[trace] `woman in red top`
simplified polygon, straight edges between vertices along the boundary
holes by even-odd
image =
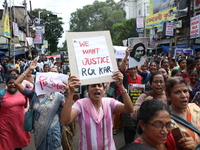
[[[168,106],[162,102],[157,100],[149,100],[144,102],[143,102],[140,108],[138,116],[138,124],[139,124],[137,133],[138,131],[139,137],[133,142],[136,143],[141,143],[151,148],[151,149],[162,150],[177,150],[176,144],[172,136],[171,131],[175,126],[175,124],[171,121],[170,114],[170,110]],[[185,137],[180,139],[178,143],[182,143],[178,146],[186,150],[192,149],[189,143],[193,141],[192,137],[188,137],[187,134],[189,133],[185,132],[183,133],[187,136]]]
[[[14,84],[14,83],[17,78],[16,76],[9,76],[6,82],[7,88],[7,90],[1,101],[0,106],[0,150],[7,150],[20,149],[24,147],[29,146],[28,145],[30,141],[30,133],[23,130],[24,119],[24,115],[25,111],[24,109],[26,105],[26,101],[25,96],[22,95],[17,89]]]
[[[137,66],[134,66],[136,67],[128,68],[128,74],[127,72],[128,78],[128,83],[137,84],[142,84],[142,80],[141,82],[142,79],[140,75],[136,74],[137,70]]]

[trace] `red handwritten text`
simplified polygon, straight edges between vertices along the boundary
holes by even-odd
[[[105,56],[107,57],[103,57],[89,58],[85,58],[82,60],[82,64],[85,65],[93,65],[97,64],[110,63],[109,58],[109,56]]]
[[[79,42],[80,47],[88,47],[89,45],[89,41],[83,41],[85,42],[80,43],[82,42]]]
[[[56,83],[54,82],[52,77],[49,77],[49,78],[45,76],[40,76],[39,79],[40,86],[41,90],[44,90],[44,87],[50,88],[51,89],[56,88],[58,90],[64,90],[64,85],[60,82]]]
[[[98,54],[98,50],[101,48],[92,48],[94,49],[82,50],[83,54]]]

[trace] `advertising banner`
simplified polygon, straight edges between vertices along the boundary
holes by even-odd
[[[200,0],[194,0],[194,6],[193,4],[194,8],[194,15],[196,15],[200,13]]]
[[[37,24],[35,27],[35,31],[38,32],[42,32],[44,34],[45,32],[45,28],[44,24]]]
[[[200,33],[199,26],[200,15],[196,16],[195,16],[190,19],[190,37],[191,39],[195,38],[200,37]]]
[[[13,28],[13,32],[14,36],[18,37],[19,35],[19,31],[18,24],[14,22],[12,22]]]
[[[173,36],[174,34],[174,24],[169,22],[167,22],[166,25],[166,30],[165,35],[168,36]]]
[[[10,25],[9,14],[7,6],[4,10],[3,15],[3,19],[2,17],[3,23],[3,36],[8,38],[12,38],[11,37]]]
[[[144,18],[142,17],[138,18],[136,18],[136,27],[139,28],[144,28]]]
[[[151,15],[161,12],[171,9],[174,5],[175,7],[175,5],[174,1],[170,0],[150,0],[150,15]]]
[[[145,24],[145,28],[149,28],[162,26],[164,22],[175,19],[175,15],[174,12],[176,9],[176,7],[169,9],[155,14],[149,15],[151,16],[146,16]]]
[[[35,32],[34,44],[43,44],[42,36],[42,32]]]
[[[194,54],[192,49],[178,48],[176,49],[175,50],[176,55],[177,54],[186,53],[190,55],[191,56]]]
[[[43,40],[43,44],[44,48],[48,48],[48,41],[47,40]]]

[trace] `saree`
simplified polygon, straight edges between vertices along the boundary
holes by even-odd
[[[54,92],[56,93],[49,93],[47,94],[43,97],[38,100],[34,105],[35,114],[34,119],[34,136],[36,148],[38,150],[42,150],[46,149],[51,150],[58,150],[62,149],[61,142],[61,132],[59,112],[59,107],[61,103],[62,95],[58,92]]]
[[[54,92],[56,93],[48,93],[44,95],[45,96],[41,98],[37,97],[38,99],[34,104],[33,108],[35,112],[34,117],[34,136],[35,146],[37,150],[62,150],[61,139],[62,134],[61,129],[60,120],[61,106],[60,108],[62,101],[63,103],[64,96],[58,92]],[[30,91],[33,93],[36,93],[31,90],[26,89],[26,94],[30,96]],[[23,94],[25,93],[24,91]]]

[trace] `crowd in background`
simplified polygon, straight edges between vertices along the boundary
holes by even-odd
[[[116,60],[119,71],[115,75],[119,81],[110,83],[98,84],[86,86],[81,86],[81,94],[74,94],[74,88],[80,84],[78,79],[72,76],[66,84],[67,99],[71,99],[73,102],[65,102],[64,95],[57,92],[43,95],[37,97],[38,102],[43,101],[43,106],[37,103],[34,109],[38,111],[39,115],[46,117],[50,114],[44,110],[50,108],[55,108],[55,113],[59,115],[49,119],[49,123],[45,126],[40,127],[42,122],[39,123],[35,122],[35,140],[37,149],[53,149],[57,146],[58,149],[65,149],[66,141],[61,144],[61,138],[63,134],[58,126],[70,124],[77,116],[81,125],[86,122],[82,120],[85,116],[82,109],[85,107],[79,99],[89,97],[92,103],[87,99],[83,99],[84,103],[88,103],[88,108],[94,111],[96,116],[92,115],[93,112],[87,112],[92,116],[90,121],[93,128],[95,123],[101,123],[101,119],[104,119],[105,108],[99,109],[104,106],[115,115],[105,116],[111,119],[114,118],[113,122],[102,123],[102,126],[95,128],[107,129],[111,125],[112,129],[108,131],[101,133],[102,135],[96,131],[95,136],[103,136],[103,141],[92,144],[91,139],[87,139],[88,133],[81,131],[81,135],[86,137],[86,141],[81,137],[80,148],[93,149],[92,146],[100,148],[116,149],[112,140],[113,137],[108,134],[117,134],[119,129],[123,131],[126,145],[133,143],[140,143],[152,149],[165,150],[175,150],[180,148],[187,149],[195,149],[200,142],[200,135],[191,130],[170,118],[171,113],[178,115],[194,125],[200,131],[200,104],[199,99],[194,99],[200,90],[200,53],[191,56],[183,53],[178,55],[178,57],[168,57],[164,54],[150,54],[145,57],[145,63],[138,66],[129,67],[128,60],[131,49],[127,48],[125,58]],[[57,72],[62,73],[62,61],[58,58],[41,59],[38,57],[34,60],[30,58],[28,59],[14,60],[13,57],[4,59],[0,66],[1,78],[1,82],[6,82],[8,93],[10,89],[10,95],[7,94],[7,99],[18,91],[23,94],[19,96],[21,100],[25,97],[31,99],[35,93],[33,89],[34,85],[35,72]],[[129,88],[129,84],[145,84],[145,90],[141,93],[134,93],[130,94],[130,91],[123,91]],[[185,136],[177,142],[172,135],[171,130],[176,127],[180,127]],[[59,134],[56,136],[58,145],[51,145],[47,139],[56,133]],[[11,148],[22,148],[28,145],[30,138],[28,134],[24,133],[27,137],[25,142],[20,146],[18,145]],[[108,99],[110,106],[105,106],[103,97],[115,98],[118,102]],[[45,129],[45,137],[38,137],[39,133]],[[52,99],[56,100],[58,105],[48,102]],[[59,114],[62,110],[62,106],[65,113],[61,117]],[[68,140],[66,148],[72,146]],[[71,134],[70,141],[74,132],[68,131]],[[133,109],[130,106],[129,100],[130,98]],[[92,118],[98,120],[91,123]],[[66,112],[72,115],[65,116]],[[2,110],[0,104],[0,114]],[[93,90],[99,92],[91,92]],[[0,124],[1,122],[1,114],[0,116]],[[0,135],[0,143],[2,138]],[[29,83],[23,83],[27,81]],[[61,124],[59,121],[61,118]],[[91,105],[93,104],[95,108]],[[123,108],[128,108],[127,110]],[[82,130],[87,130],[87,128]]]

